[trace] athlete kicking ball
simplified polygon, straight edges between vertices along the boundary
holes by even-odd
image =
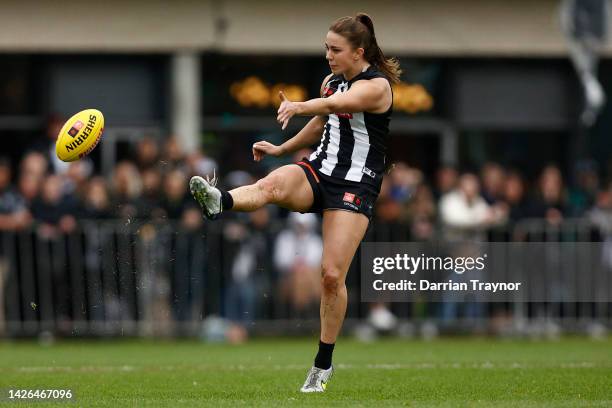
[[[216,188],[216,177],[211,180],[196,176],[190,180],[190,191],[202,207],[205,218],[214,219],[224,211],[252,211],[272,203],[293,211],[322,213],[323,256],[322,261],[322,296],[320,309],[321,331],[318,352],[301,391],[306,392],[324,392],[333,372],[332,353],[346,313],[347,297],[345,278],[352,259],[367,229],[382,182],[390,117],[392,112],[392,95],[391,84],[399,81],[400,69],[397,60],[386,58],[377,43],[371,18],[361,13],[353,17],[342,17],[332,24],[326,36],[326,58],[332,71],[322,82],[321,97],[303,102],[291,102],[282,94],[277,119],[284,130],[292,116],[315,116],[294,136],[279,147],[263,140],[252,145],[254,160],[259,161],[266,155],[278,156],[291,153],[320,141],[318,148],[311,156],[296,163],[280,167],[255,183],[227,191]]]

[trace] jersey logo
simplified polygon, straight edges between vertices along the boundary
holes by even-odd
[[[343,82],[338,85],[337,91],[338,89],[338,92],[346,92],[348,89],[348,83],[344,82]],[[334,114],[340,118],[349,119],[353,119],[353,115],[350,113],[336,113]]]
[[[328,81],[323,90],[323,97],[328,97],[332,95],[338,90],[338,86],[335,84],[339,81],[335,79],[331,79],[333,80]]]
[[[376,176],[376,173],[370,169],[364,166],[362,170],[362,174],[363,173],[373,178],[377,177]]]

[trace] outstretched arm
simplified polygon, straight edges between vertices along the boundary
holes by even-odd
[[[266,141],[260,141],[255,143],[252,148],[254,160],[259,161],[267,154],[274,156],[278,156],[292,153],[304,147],[310,146],[320,140],[327,118],[323,115],[318,115],[313,118],[303,127],[301,131],[281,145],[277,146]],[[323,94],[324,87],[331,76],[331,74],[326,77],[322,83],[320,93]],[[281,101],[286,101],[285,95],[281,93]]]
[[[338,112],[346,113],[365,112],[376,112],[390,105],[391,99],[390,88],[387,81],[382,78],[377,78],[372,80],[355,82],[351,88],[345,92],[337,92],[329,97],[325,98],[317,98],[302,102],[295,102],[289,101],[281,91],[280,95],[282,102],[278,110],[277,121],[281,124],[284,130],[292,116],[296,116],[327,115]]]

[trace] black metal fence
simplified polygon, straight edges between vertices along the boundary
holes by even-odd
[[[235,308],[244,315],[239,319],[247,328],[255,330],[273,327],[282,332],[315,329],[318,313],[316,302],[298,310],[281,294],[284,276],[273,263],[275,239],[286,226],[282,221],[276,221],[260,230],[230,220],[206,224],[203,228],[189,229],[174,223],[124,222],[81,222],[75,233],[45,235],[34,229],[16,232],[0,231],[0,334],[7,336],[28,336],[47,331],[61,335],[193,335],[201,331],[202,321],[210,316],[230,316]],[[612,317],[610,302],[562,304],[544,302],[540,303],[484,303],[476,315],[466,314],[492,323],[503,316],[515,322],[546,318],[564,322],[574,327],[590,323],[610,324]],[[516,225],[483,232],[489,241],[527,240],[540,242],[559,241],[567,242],[606,241],[609,236],[584,220],[570,220],[555,226],[540,220],[529,220]],[[439,321],[444,312],[444,306],[424,298],[416,302],[389,304],[390,310],[403,321]],[[356,324],[368,315],[371,306],[360,301],[360,282],[359,259],[357,255],[348,274],[349,303],[347,325]],[[364,240],[385,242],[414,240],[409,225],[373,223]],[[257,247],[247,273],[237,278],[233,272],[245,245]],[[236,228],[243,228],[239,234],[231,231]]]

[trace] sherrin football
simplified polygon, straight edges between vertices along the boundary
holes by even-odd
[[[59,159],[66,162],[78,160],[91,152],[96,147],[102,136],[104,128],[104,119],[103,115],[99,110],[93,109],[86,109],[72,116],[63,126],[56,140],[56,153]]]

